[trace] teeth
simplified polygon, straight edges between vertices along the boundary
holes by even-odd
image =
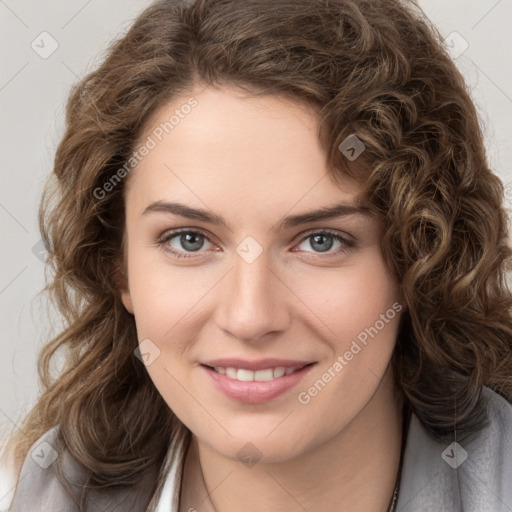
[[[243,369],[238,369],[237,374],[237,380],[243,381],[245,382],[249,382],[254,380],[254,372],[249,370]]]
[[[229,378],[236,379],[237,379],[237,371],[235,368],[229,367],[230,368],[226,368],[226,374]]]
[[[288,375],[294,371],[295,371],[296,368],[289,368],[285,370],[285,368],[283,367],[278,367],[274,369],[274,373],[273,374],[274,378],[279,378],[285,375],[285,373]]]
[[[268,369],[264,370],[259,370],[254,372],[254,379],[252,380],[259,381],[268,381],[273,379],[274,375],[272,369]]]
[[[238,369],[231,367],[226,368],[220,367],[215,367],[214,369],[217,373],[226,375],[228,377],[237,380],[246,382],[257,381],[268,381],[282,377],[285,375],[289,375],[299,369],[296,367],[289,368],[279,367],[255,371],[244,369]]]

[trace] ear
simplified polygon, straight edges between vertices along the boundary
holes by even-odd
[[[127,270],[123,260],[120,257],[116,262],[116,269],[114,273],[114,278],[116,287],[119,292],[121,300],[126,309],[129,313],[134,314],[133,304],[131,299],[131,295],[129,289],[129,285],[127,275]]]
[[[121,299],[125,307],[129,313],[134,314],[133,306],[130,293],[129,294],[129,290],[124,290],[126,291],[121,292]]]

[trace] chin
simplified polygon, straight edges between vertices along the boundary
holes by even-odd
[[[223,456],[241,462],[249,467],[255,464],[272,464],[285,462],[291,460],[307,451],[306,445],[301,444],[300,439],[292,438],[285,431],[280,435],[271,435],[272,439],[268,438],[268,429],[263,432],[250,431],[242,435],[234,435],[227,443],[224,439],[219,442],[211,439],[205,440],[199,438],[201,442],[209,445],[211,449]]]

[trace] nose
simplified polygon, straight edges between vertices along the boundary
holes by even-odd
[[[258,343],[267,335],[267,339],[274,338],[289,327],[290,319],[290,313],[287,298],[291,293],[276,271],[269,267],[269,263],[265,252],[250,264],[238,255],[234,256],[234,266],[222,282],[222,292],[219,297],[216,313],[216,321],[218,326],[231,336],[247,343]]]

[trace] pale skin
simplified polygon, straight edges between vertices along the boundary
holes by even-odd
[[[283,218],[343,203],[353,206],[360,204],[362,185],[343,175],[335,182],[329,178],[325,155],[317,138],[317,114],[299,103],[276,97],[255,97],[228,86],[215,88],[198,85],[189,93],[158,110],[139,137],[143,141],[193,95],[199,104],[144,158],[130,176],[126,196],[126,246],[127,280],[120,293],[126,309],[135,316],[139,342],[149,338],[161,353],[146,369],[166,403],[193,434],[185,462],[179,511],[220,512],[258,511],[387,512],[399,469],[402,429],[401,399],[395,393],[390,363],[401,313],[396,315],[305,405],[297,396],[315,384],[365,328],[372,326],[395,304],[404,304],[397,281],[389,274],[380,249],[381,225],[377,218],[363,211],[346,210],[345,215],[274,229]],[[216,389],[201,366],[205,361],[225,357],[253,360],[265,358],[295,359],[315,363],[299,384],[263,404],[240,403]],[[223,217],[229,227],[161,211],[143,212],[156,201],[179,203]],[[237,253],[237,247],[250,235],[263,250],[250,264]],[[262,456],[251,468],[241,462],[236,453],[250,441]],[[200,233],[188,243],[170,230],[185,229]],[[312,237],[328,230],[323,241],[324,252]],[[190,257],[177,258],[164,247]],[[159,245],[158,240],[168,233],[168,240]]]

